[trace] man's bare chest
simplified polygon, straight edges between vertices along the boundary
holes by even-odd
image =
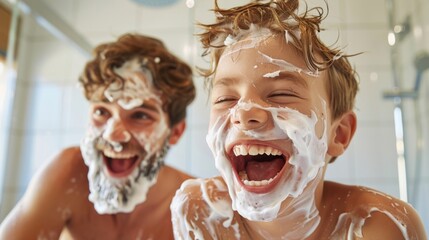
[[[91,210],[89,212],[82,214],[75,215],[68,223],[66,226],[68,234],[72,238],[65,238],[68,239],[86,239],[123,240],[168,239],[173,239],[173,233],[172,229],[171,218],[169,214],[165,214],[161,215],[152,213],[109,215],[111,214],[101,215]]]

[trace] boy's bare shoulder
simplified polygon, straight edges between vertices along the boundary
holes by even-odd
[[[180,212],[186,211],[190,214],[206,215],[207,211],[216,211],[215,204],[225,204],[225,207],[230,206],[231,202],[226,185],[222,178],[218,177],[219,178],[199,179],[189,179],[183,182],[180,187],[176,192],[171,206],[173,211],[174,208],[181,209]],[[220,213],[222,215],[226,215],[221,213]],[[202,211],[202,209],[206,209]]]
[[[199,199],[203,200],[203,194],[207,195],[208,198],[216,197],[212,195],[224,194],[228,194],[227,187],[225,183],[221,177],[211,178],[203,179],[199,178],[195,179],[189,179],[183,182],[181,186],[178,190],[176,194],[182,194],[187,196],[191,199]],[[226,198],[229,195],[225,195]]]
[[[239,236],[246,236],[246,232],[241,219],[231,208],[231,200],[229,196],[227,186],[221,177],[205,179],[190,179],[185,181],[177,191],[171,205],[172,220],[174,228],[175,237],[180,239],[184,238],[205,239],[235,239]]]
[[[357,239],[426,239],[422,223],[416,211],[411,205],[385,193],[366,187],[340,184],[332,182],[325,182],[324,189],[324,207],[329,206],[327,212],[338,211],[338,218],[335,229],[346,229],[355,231]],[[335,205],[335,209],[331,208]]]

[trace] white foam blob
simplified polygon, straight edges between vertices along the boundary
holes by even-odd
[[[207,181],[202,179],[190,179],[185,181],[177,192],[170,206],[175,239],[180,239],[187,238],[182,235],[191,231],[194,236],[194,239],[205,239],[205,232],[206,232],[215,239],[217,235],[217,224],[227,229],[230,228],[237,240],[241,238],[239,225],[237,222],[232,223],[234,215],[233,211],[231,208],[231,202],[226,198],[221,198],[216,196],[216,193],[226,193],[227,190],[225,185],[218,179],[213,178]],[[207,205],[191,205],[185,206],[187,197],[185,190],[186,188],[199,188],[200,196]],[[204,228],[200,228],[195,222],[202,222]],[[188,219],[187,213],[192,212],[196,215],[192,216]],[[208,216],[201,219],[199,218],[204,215]]]
[[[385,214],[398,228],[401,232],[405,240],[409,240],[410,238],[408,235],[406,225],[396,218],[393,214],[388,211],[384,210],[380,210],[379,208],[375,207],[367,207],[367,209],[360,208],[366,211],[366,216],[362,217],[362,214],[358,214],[354,212],[346,212],[341,214],[338,219],[336,226],[329,239],[340,239],[351,240],[356,239],[356,237],[362,238],[365,237],[362,233],[362,229],[367,218],[371,217],[371,213],[375,212],[379,212]]]

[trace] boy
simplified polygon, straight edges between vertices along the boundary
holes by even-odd
[[[116,41],[100,45],[95,50],[95,58],[87,64],[80,79],[86,97],[90,102],[90,125],[81,146],[65,149],[35,176],[24,196],[1,225],[0,232],[0,239],[58,239],[64,229],[64,236],[76,239],[121,239],[173,239],[173,234],[169,206],[176,190],[190,176],[173,168],[164,165],[164,158],[170,146],[179,140],[185,128],[186,109],[195,96],[191,67],[170,53],[160,40],[140,35],[128,34],[121,37]]]
[[[211,68],[202,73],[208,78],[211,91],[211,115],[207,140],[215,158],[215,163],[222,177],[203,180],[189,180],[184,182],[174,198],[171,206],[173,225],[176,238],[195,239],[401,239],[426,239],[420,219],[413,208],[404,202],[370,189],[324,181],[324,174],[328,163],[343,153],[350,143],[356,128],[356,117],[353,111],[354,100],[358,87],[354,72],[345,56],[340,51],[326,47],[317,37],[320,22],[323,18],[321,9],[317,8],[317,15],[311,16],[311,9],[301,16],[297,14],[299,0],[253,1],[246,5],[230,9],[221,9],[215,0],[216,23],[203,26],[205,31],[200,35],[203,46],[212,57]]]

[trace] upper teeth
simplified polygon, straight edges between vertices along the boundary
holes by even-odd
[[[105,149],[103,153],[104,153],[104,155],[110,158],[125,159],[134,157],[135,155],[130,153],[126,154],[128,153],[124,153],[118,154],[118,153],[113,151],[109,149]]]
[[[252,155],[252,156],[256,155],[260,155],[264,154],[269,155],[279,155],[283,154],[278,150],[268,146],[252,145],[237,145],[233,147],[233,151],[236,157],[237,156],[244,155],[242,156],[248,155]]]

